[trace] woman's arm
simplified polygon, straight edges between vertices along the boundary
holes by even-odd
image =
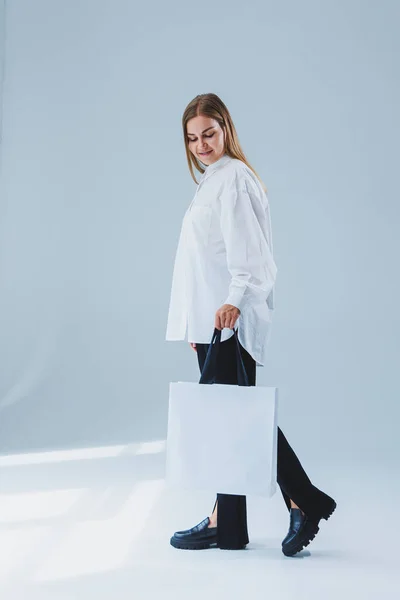
[[[267,239],[266,228],[267,223],[262,221],[262,216],[266,217],[263,200],[256,191],[247,191],[251,188],[246,185],[246,174],[235,171],[225,183],[220,198],[220,225],[226,249],[227,266],[232,278],[225,304],[230,304],[242,310],[246,303],[257,300],[262,301],[266,299],[275,283],[277,270]]]

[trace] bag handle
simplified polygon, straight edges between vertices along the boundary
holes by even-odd
[[[218,352],[221,342],[221,336],[222,330],[215,328],[208,350],[199,382],[200,383],[212,384],[216,382],[216,368]],[[241,353],[237,330],[233,329],[234,333],[236,348],[236,360],[238,385],[249,386],[248,378]]]

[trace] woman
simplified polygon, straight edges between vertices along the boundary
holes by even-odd
[[[174,267],[166,337],[167,341],[187,339],[197,354],[199,367],[202,371],[214,328],[222,332],[216,367],[218,383],[237,384],[235,337],[236,333],[250,385],[256,385],[256,367],[265,365],[271,315],[274,307],[273,291],[277,270],[274,263],[269,208],[265,187],[244,156],[230,113],[220,98],[212,93],[196,96],[185,109],[182,120],[184,140],[189,170],[195,182],[193,166],[202,174],[194,197],[184,217]],[[290,515],[288,532],[282,543],[282,552],[290,557],[308,545],[318,532],[321,518],[328,519],[336,507],[336,501],[312,484],[282,432],[278,427],[277,480]],[[212,514],[190,529],[175,532],[170,541],[174,547],[182,549],[203,549],[215,546],[222,549],[243,549],[248,543],[246,496],[217,494]],[[201,418],[205,428],[210,414]]]

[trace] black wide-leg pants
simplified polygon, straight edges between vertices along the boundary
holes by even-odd
[[[280,428],[278,426],[277,459],[277,482],[279,486],[288,510],[290,511],[290,498],[309,517],[319,520],[326,511],[330,497],[314,486],[308,477],[295,453]],[[217,497],[214,506],[218,501],[218,512],[217,543],[220,548],[232,549],[239,548],[249,543],[247,524],[246,496],[217,493]],[[233,334],[229,339],[220,343],[217,359],[216,372],[216,383],[237,385],[236,348],[235,336]],[[256,362],[240,343],[240,349],[250,385],[256,385]],[[197,354],[200,372],[202,372],[209,344],[197,343]]]

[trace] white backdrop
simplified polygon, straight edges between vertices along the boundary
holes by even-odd
[[[1,147],[2,133],[2,119],[3,107],[2,103],[3,99],[3,83],[4,77],[5,55],[5,0],[0,0],[0,145]]]
[[[246,155],[268,186],[278,275],[275,314],[268,366],[257,370],[259,384],[277,386],[280,391],[280,425],[304,462],[398,457],[399,387],[397,373],[399,354],[398,273],[398,184],[395,169],[399,140],[398,2],[364,3],[357,0],[258,2],[245,14],[241,3],[224,2],[195,5],[179,2],[142,5],[124,0],[12,0],[7,3],[0,220],[0,453],[163,439],[166,434],[169,380],[199,380],[196,356],[186,343],[164,341],[173,262],[182,216],[196,189],[185,164],[180,121],[184,107],[196,94],[211,91],[219,94],[231,111]]]

